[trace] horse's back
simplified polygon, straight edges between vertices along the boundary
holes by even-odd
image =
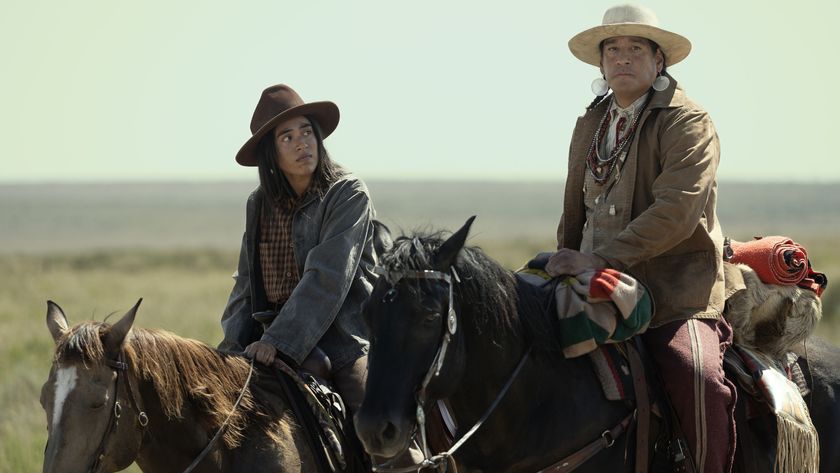
[[[810,409],[812,420],[820,436],[820,470],[824,472],[835,472],[840,471],[840,349],[820,337],[810,337],[804,347],[798,347],[797,351],[801,358],[799,362],[811,389],[805,399]]]
[[[819,435],[820,461],[820,472],[833,473],[840,472],[840,398],[840,349],[817,337],[808,338],[806,347],[800,346],[795,349],[800,357],[799,362],[811,391],[804,398],[809,408],[813,423]],[[736,419],[738,423],[738,447],[736,451],[736,463],[734,471],[745,473],[751,473],[755,471],[773,471],[777,433],[771,417],[764,416],[748,419],[746,415],[744,401],[739,397]]]

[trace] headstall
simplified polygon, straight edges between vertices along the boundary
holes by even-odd
[[[417,392],[416,401],[416,429],[412,436],[412,441],[420,432],[420,444],[424,457],[423,462],[403,467],[390,466],[402,453],[387,462],[372,467],[373,472],[396,473],[405,473],[418,471],[429,468],[438,468],[448,462],[450,457],[473,435],[500,403],[527,360],[530,348],[525,353],[508,380],[483,416],[447,451],[432,455],[428,446],[425,424],[426,418],[424,407],[426,400],[426,389],[433,378],[440,375],[447,349],[458,328],[457,313],[454,308],[454,281],[460,284],[460,279],[454,267],[450,267],[450,274],[441,271],[429,270],[405,270],[391,271],[377,266],[373,272],[383,276],[394,286],[402,279],[416,279],[439,280],[447,283],[449,296],[446,328],[435,356]],[[383,298],[383,302],[391,302],[396,294],[393,286]]]
[[[121,377],[126,376],[125,382],[130,402],[137,413],[137,421],[144,432],[149,420],[142,406],[142,399],[136,389],[136,387],[131,385],[130,379],[125,372],[128,370],[128,365],[124,360],[123,352],[121,351],[116,360],[105,358],[105,364],[114,370],[116,374],[114,385],[114,402],[110,410],[110,414],[108,424],[95,454],[93,462],[88,472],[94,473],[100,466],[105,456],[106,441],[112,433],[116,431],[122,412],[122,407],[118,398],[120,386],[120,381]]]
[[[106,443],[110,434],[116,431],[122,411],[121,405],[118,399],[120,379],[125,373],[125,380],[130,401],[138,413],[137,417],[138,423],[145,433],[149,420],[142,406],[142,399],[136,387],[131,384],[130,377],[124,372],[128,371],[128,364],[123,360],[124,356],[122,350],[116,360],[105,359],[105,364],[113,369],[116,373],[114,400],[108,425],[101,440],[89,472],[95,473],[105,456]],[[250,360],[249,373],[238,397],[228,416],[204,449],[182,473],[191,473],[211,450],[224,431],[230,419],[240,404],[252,377],[254,366],[254,360]]]
[[[371,466],[374,472],[393,473],[409,473],[431,468],[436,469],[446,466],[454,453],[478,430],[501,402],[528,359],[532,348],[529,346],[494,400],[477,422],[457,441],[447,451],[432,455],[428,447],[425,424],[426,418],[424,408],[426,400],[426,389],[431,380],[440,374],[447,348],[458,328],[457,314],[454,308],[454,291],[452,279],[460,284],[460,279],[454,267],[450,268],[451,275],[440,271],[428,270],[404,270],[390,271],[381,267],[375,267],[374,272],[385,277],[393,286],[385,295],[383,302],[392,302],[396,295],[395,285],[403,278],[416,279],[441,280],[448,284],[449,300],[446,326],[441,343],[417,393],[416,404],[416,428],[410,440],[415,440],[418,430],[420,434],[420,442],[424,457],[422,462],[407,466],[399,467],[392,465],[409,447],[385,463]],[[601,450],[611,447],[617,438],[627,431],[630,424],[634,421],[637,411],[634,410],[610,429],[605,430],[600,436],[582,448],[540,472],[567,473],[576,469]]]

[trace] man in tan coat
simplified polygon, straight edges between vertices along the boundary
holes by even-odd
[[[722,317],[723,304],[722,235],[716,215],[716,172],[719,160],[719,142],[708,113],[688,98],[664,69],[684,59],[692,48],[688,39],[657,27],[655,14],[643,7],[623,5],[607,10],[602,25],[584,31],[570,40],[569,47],[577,58],[600,69],[602,76],[592,84],[597,97],[576,124],[571,141],[563,213],[558,230],[558,250],[546,268],[551,275],[578,274],[586,269],[611,267],[630,274],[648,286],[656,307],[650,328],[643,338],[661,373],[698,472],[730,472],[734,453],[734,386],[725,378],[722,366],[722,353],[731,342],[731,329]]]

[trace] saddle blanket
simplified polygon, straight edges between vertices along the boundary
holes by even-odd
[[[630,367],[623,343],[603,345],[588,354],[589,358],[593,365],[594,370],[599,380],[605,396],[608,400],[615,401],[635,400],[635,395]]]

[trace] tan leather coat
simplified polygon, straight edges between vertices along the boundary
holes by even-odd
[[[612,267],[627,272],[644,283],[651,291],[656,307],[651,328],[671,321],[692,318],[719,318],[723,310],[724,288],[722,261],[723,240],[716,214],[716,172],[719,161],[719,141],[711,118],[701,107],[688,99],[672,77],[670,87],[663,92],[655,92],[641,118],[637,133],[618,177],[633,183],[629,191],[611,193],[609,183],[601,207],[610,211],[595,212],[589,225],[606,225],[608,236],[595,243],[592,252],[607,260]],[[583,195],[586,166],[585,158],[599,122],[610,102],[606,100],[578,119],[571,141],[563,213],[558,230],[558,248],[579,249],[586,216]]]

